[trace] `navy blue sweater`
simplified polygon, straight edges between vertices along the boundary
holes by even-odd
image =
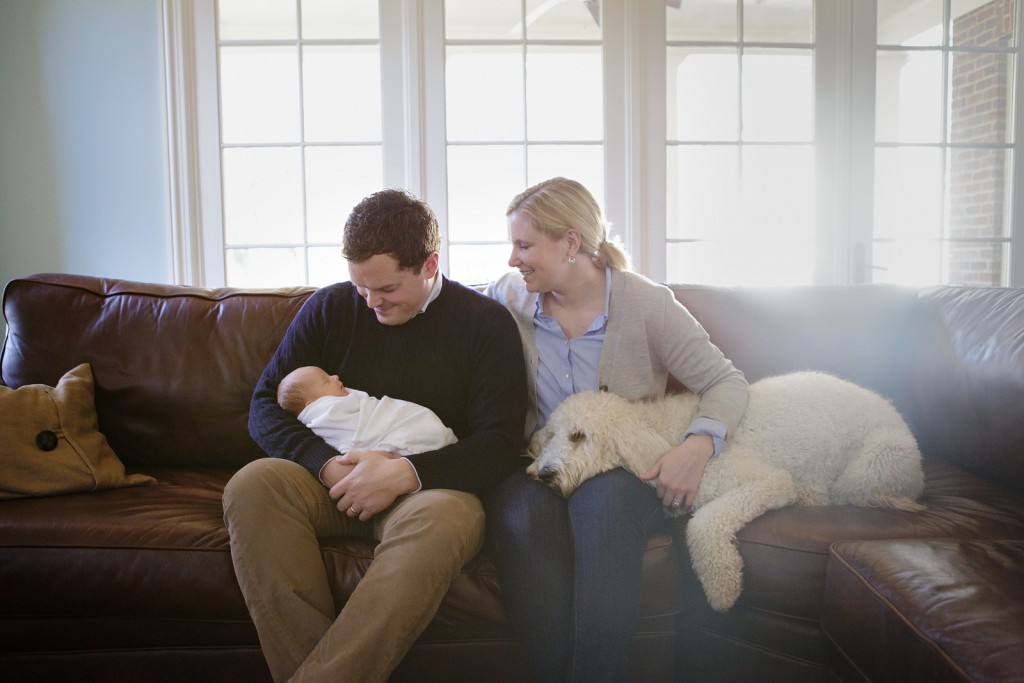
[[[448,488],[484,495],[514,468],[526,466],[522,457],[526,403],[526,373],[520,337],[510,313],[503,306],[469,288],[445,279],[439,296],[423,312],[400,326],[382,325],[350,282],[328,286],[312,294],[294,319],[256,387],[250,407],[249,433],[268,455],[293,460],[317,476],[322,466],[338,452],[277,404],[276,390],[281,378],[299,366],[314,365],[339,376],[344,384],[378,397],[389,396],[431,408],[459,439],[458,443],[436,450],[410,456],[424,488]]]

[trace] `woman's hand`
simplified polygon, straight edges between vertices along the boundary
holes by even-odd
[[[674,510],[690,508],[693,504],[706,466],[714,452],[714,445],[711,436],[700,434],[691,434],[679,445],[666,452],[650,470],[640,475],[641,479],[655,482],[656,491],[664,506]]]

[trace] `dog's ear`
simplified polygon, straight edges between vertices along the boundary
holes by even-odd
[[[537,460],[540,456],[544,448],[551,439],[553,434],[550,425],[546,425],[538,431],[534,433],[530,440],[527,453],[533,460]]]

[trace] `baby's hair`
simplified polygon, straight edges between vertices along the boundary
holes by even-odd
[[[282,379],[278,387],[277,394],[277,400],[280,406],[296,417],[304,409],[307,403],[304,390],[302,383],[293,378],[289,375]]]

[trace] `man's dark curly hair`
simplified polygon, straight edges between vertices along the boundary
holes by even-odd
[[[418,273],[428,257],[440,249],[440,239],[437,219],[427,204],[401,189],[386,189],[370,195],[362,200],[353,209],[345,224],[342,251],[344,258],[350,262],[359,263],[379,254],[386,254],[396,259],[400,268]]]

